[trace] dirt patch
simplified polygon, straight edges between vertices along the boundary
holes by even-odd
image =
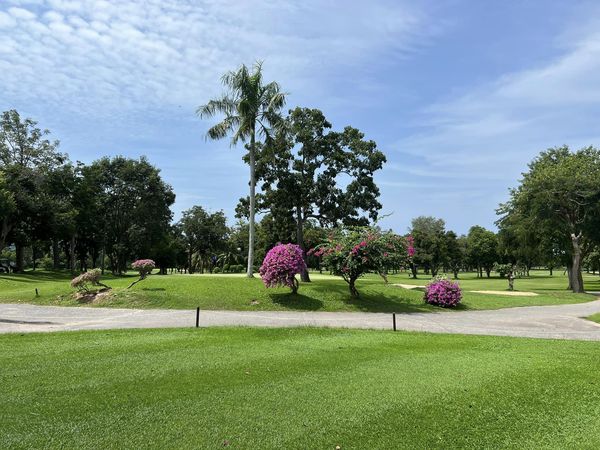
[[[94,303],[99,302],[108,298],[112,296],[111,289],[102,289],[98,291],[78,292],[73,295],[74,299],[80,303]]]
[[[534,292],[522,291],[508,291],[486,290],[476,290],[474,291],[468,291],[474,293],[496,295],[517,296],[530,297],[536,296],[540,295]]]

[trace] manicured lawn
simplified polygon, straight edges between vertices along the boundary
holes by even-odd
[[[587,319],[597,323],[600,323],[600,313],[598,313],[587,317]]]
[[[402,312],[432,311],[438,308],[425,305],[422,300],[423,293],[396,287],[392,283],[425,284],[427,279],[410,280],[406,274],[390,276],[390,285],[386,286],[378,276],[370,275],[357,282],[362,296],[357,300],[349,296],[346,283],[339,278],[326,275],[312,274],[313,282],[302,284],[298,295],[291,295],[287,289],[266,289],[260,279],[248,279],[241,275],[153,275],[129,290],[124,289],[135,279],[134,275],[118,278],[106,275],[105,282],[114,288],[111,294],[90,304],[75,300],[72,295],[73,291],[69,286],[70,275],[66,273],[42,272],[29,272],[21,275],[0,275],[0,302],[16,302],[70,306],[109,306],[118,307],[194,309],[198,305],[203,309],[252,310],[312,310],[335,311]],[[534,290],[541,295],[534,297],[515,297],[472,293],[467,290],[506,290],[506,280],[496,279],[475,279],[473,274],[464,274],[460,282],[465,291],[463,304],[458,309],[494,309],[515,306],[542,305],[585,302],[595,298],[591,295],[570,293],[565,290],[566,278],[560,275],[546,277],[537,275],[529,279],[517,280],[517,288],[523,290]],[[598,282],[596,277],[586,277],[589,287]],[[34,296],[36,287],[40,296]]]
[[[597,343],[469,336],[324,329],[218,329],[79,332],[0,336],[0,399],[0,448],[276,448],[355,449],[394,448],[600,448],[600,362]]]

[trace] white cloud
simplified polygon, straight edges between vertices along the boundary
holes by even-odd
[[[324,4],[318,1],[256,1],[122,0],[118,2],[91,0],[46,0],[41,3],[24,0],[11,0],[11,6],[0,12],[0,27],[11,31],[0,35],[0,79],[3,89],[0,100],[6,103],[49,102],[49,106],[100,117],[126,108],[139,110],[168,108],[180,105],[190,110],[221,90],[218,81],[222,73],[236,67],[242,62],[250,63],[257,59],[266,59],[267,77],[286,80],[284,88],[293,92],[296,87],[320,89],[314,79],[323,79],[322,74],[340,67],[354,67],[384,51],[409,52],[434,31],[418,7],[389,2],[375,6],[361,2]],[[18,48],[28,56],[25,60],[13,50]]]
[[[429,106],[418,119],[423,130],[399,142],[398,149],[403,152],[423,157],[430,168],[447,168],[457,174],[474,174],[485,177],[513,180],[526,168],[526,163],[540,151],[552,146],[568,144],[575,148],[591,144],[600,145],[600,129],[597,118],[600,114],[600,33],[595,29],[584,36],[580,36],[558,57],[528,70],[506,74],[495,81],[475,89],[457,98]]]

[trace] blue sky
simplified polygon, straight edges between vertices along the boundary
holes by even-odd
[[[560,1],[326,1],[56,0],[1,0],[0,5],[0,110],[14,108],[50,129],[72,159],[89,162],[102,155],[148,156],[177,192],[176,214],[198,203],[211,210],[223,209],[232,217],[237,200],[247,192],[248,169],[241,160],[242,148],[230,148],[228,142],[207,142],[203,135],[212,121],[200,121],[195,115],[196,107],[222,92],[219,80],[222,72],[263,59],[266,80],[276,79],[289,94],[288,106],[320,107],[337,129],[349,124],[360,129],[386,153],[389,162],[376,179],[382,190],[383,214],[391,214],[381,224],[403,233],[415,215],[432,215],[445,219],[449,228],[465,233],[473,223],[493,228],[496,210],[533,156],[547,147],[565,144],[575,147],[600,144],[600,6],[598,2]]]

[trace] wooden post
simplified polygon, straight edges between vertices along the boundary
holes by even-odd
[[[199,321],[200,309],[201,308],[197,307],[196,314],[196,328],[200,327],[199,326]]]
[[[393,331],[396,331],[397,327],[396,326],[396,314],[395,312],[391,313],[393,314]]]

